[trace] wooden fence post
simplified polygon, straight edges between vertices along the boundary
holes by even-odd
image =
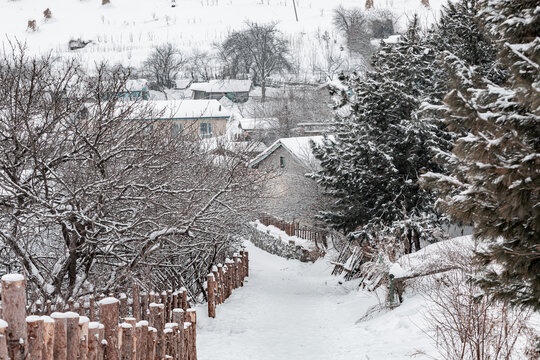
[[[90,322],[88,325],[88,345],[87,360],[101,360],[99,356],[101,345],[101,341],[104,339],[100,339],[99,332],[99,328],[101,324],[97,322]]]
[[[43,342],[44,340],[43,353],[42,358],[45,360],[54,360],[54,346],[55,340],[54,342],[55,324],[54,319],[48,316],[42,316],[44,324],[44,337]]]
[[[22,360],[26,358],[28,349],[27,329],[26,318],[26,292],[25,288],[26,282],[24,276],[19,274],[8,274],[1,277],[2,289],[2,297],[3,315],[4,319],[9,325],[7,332],[7,343],[9,356],[13,360]]]
[[[191,324],[189,321],[184,323],[184,329],[183,346],[184,350],[183,355],[183,360],[191,360],[192,358],[191,353],[192,349],[191,344]],[[189,319],[186,315],[186,320],[190,320]]]
[[[85,360],[87,359],[88,347],[88,343],[89,337],[88,339],[89,331],[89,322],[90,322],[89,318],[85,316],[81,316],[79,319],[79,334],[80,342],[79,359],[81,360]]]
[[[197,360],[196,340],[197,336],[196,326],[197,322],[197,318],[195,309],[188,309],[187,312],[187,317],[189,320],[191,324],[191,344],[190,351],[191,349],[192,360]]]
[[[78,359],[79,355],[79,344],[80,340],[79,331],[79,316],[76,312],[65,312],[64,316],[66,317],[67,328],[67,358],[71,360],[72,359]]]
[[[7,339],[6,334],[8,326],[7,322],[3,320],[0,320],[0,360],[9,360],[7,344]]]
[[[139,295],[139,286],[135,283],[133,283],[132,290],[132,302],[133,300],[132,307],[132,315],[136,320],[137,322],[141,320],[140,298]]]
[[[51,318],[54,319],[54,335],[53,358],[56,360],[67,360],[67,320],[64,314],[59,312],[55,312],[51,314]]]
[[[92,295],[91,294],[89,301],[89,317],[91,321],[95,321],[96,320],[95,307],[95,297]]]
[[[184,317],[184,313],[183,309],[177,308],[173,310],[173,322],[174,322],[178,324],[178,330],[179,334],[178,335],[177,354],[177,358],[180,360],[184,359],[183,358],[183,354],[185,351],[183,343],[184,333],[184,322],[185,318]]]
[[[248,251],[246,251],[244,252],[245,260],[245,272],[247,278],[249,275],[249,255]]]
[[[147,355],[146,359],[152,360],[156,358],[157,337],[157,331],[154,327],[150,327],[148,328],[147,347]]]
[[[35,316],[28,316],[26,319],[27,324],[28,342],[28,355],[29,359],[36,360],[41,360],[43,356],[44,334],[44,327],[42,318],[34,315]]]
[[[160,359],[163,357],[164,349],[163,332],[165,323],[164,319],[165,305],[163,304],[152,303],[150,306],[150,320],[149,325],[156,329],[157,340],[156,345],[156,357]]]
[[[215,300],[215,293],[214,295],[215,287],[215,283],[214,285],[215,278],[213,274],[208,274],[207,277],[207,288],[208,312],[208,316],[212,318],[215,318],[215,309],[216,305]]]
[[[119,327],[119,339],[121,339],[120,344],[120,360],[133,360],[134,348],[133,339],[134,341],[133,333],[134,329],[133,329],[132,325],[124,321]]]
[[[183,287],[182,287],[180,291],[181,291],[182,297],[182,308],[185,312],[186,311],[188,307],[187,300],[187,289]]]
[[[143,320],[136,323],[136,348],[137,352],[136,356],[136,360],[147,360],[148,348],[147,344],[148,342],[148,322]]]
[[[221,263],[217,265],[218,269],[218,286],[219,302],[220,304],[224,302],[224,277],[223,266]]]
[[[213,280],[214,288],[214,306],[217,306],[215,305],[220,304],[219,299],[219,284],[220,280],[219,279],[219,275],[217,266],[212,266],[212,273],[214,277],[214,282]]]
[[[106,345],[104,351],[104,358],[108,360],[119,360],[118,341],[118,332],[119,310],[119,300],[112,297],[107,297],[99,301],[100,311],[100,321],[104,326],[104,340],[106,340]]]

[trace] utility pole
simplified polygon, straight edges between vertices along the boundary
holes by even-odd
[[[296,7],[295,0],[292,0],[294,8],[296,20],[298,23],[298,16]]]

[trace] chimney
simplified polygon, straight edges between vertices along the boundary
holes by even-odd
[[[219,111],[221,111],[222,106],[220,104],[219,107]]]

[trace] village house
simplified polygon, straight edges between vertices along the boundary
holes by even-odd
[[[232,114],[226,109],[216,100],[159,100],[151,102],[151,107],[158,116],[151,120],[164,121],[171,125],[171,131],[173,135],[181,133],[188,135],[198,136],[203,139],[225,135],[227,128],[227,124]]]
[[[244,118],[239,120],[238,125],[241,136],[239,140],[261,142],[266,144],[270,144],[276,140],[278,136],[277,135],[279,128],[279,119],[275,118]]]
[[[117,93],[116,96],[123,99],[128,100],[149,100],[149,94],[148,81],[144,79],[131,79],[127,80],[122,90]]]
[[[265,201],[263,205],[267,214],[289,222],[295,221],[303,225],[315,225],[315,215],[322,210],[327,202],[324,197],[321,190],[315,181],[306,177],[307,174],[317,171],[320,167],[318,160],[314,157],[311,146],[313,142],[319,144],[323,142],[323,136],[313,136],[309,137],[280,138],[248,164],[250,168],[273,173],[269,178],[263,190]]]
[[[194,83],[189,87],[192,92],[193,99],[213,99],[218,100],[225,97],[234,102],[246,102],[249,98],[252,85],[251,80],[239,80],[230,79],[226,80],[211,80],[208,82]]]

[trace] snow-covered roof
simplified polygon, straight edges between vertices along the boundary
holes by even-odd
[[[239,119],[239,124],[242,130],[246,131],[253,130],[266,130],[278,127],[279,121],[277,118],[245,118],[243,119]]]
[[[159,100],[150,102],[150,107],[157,113],[161,114],[159,118],[189,119],[212,118],[229,118],[232,114],[216,100]]]
[[[194,83],[189,87],[193,91],[198,91],[210,93],[226,93],[249,92],[251,89],[251,80],[241,80],[230,79],[226,80],[211,80],[208,82],[198,83]]]
[[[263,160],[279,148],[282,147],[298,160],[300,164],[310,169],[315,169],[319,167],[319,162],[314,156],[311,145],[313,143],[318,144],[322,144],[324,136],[320,135],[318,136],[310,136],[300,137],[282,138],[277,140],[263,152],[255,158],[251,160],[249,166],[252,167]],[[332,138],[332,135],[327,138]]]
[[[129,91],[140,91],[144,89],[145,88],[147,88],[148,82],[146,79],[130,79],[126,81],[125,86],[126,90]]]
[[[178,79],[176,80],[175,81],[175,88],[178,89],[187,89],[190,85],[192,82],[192,80],[190,79]]]

